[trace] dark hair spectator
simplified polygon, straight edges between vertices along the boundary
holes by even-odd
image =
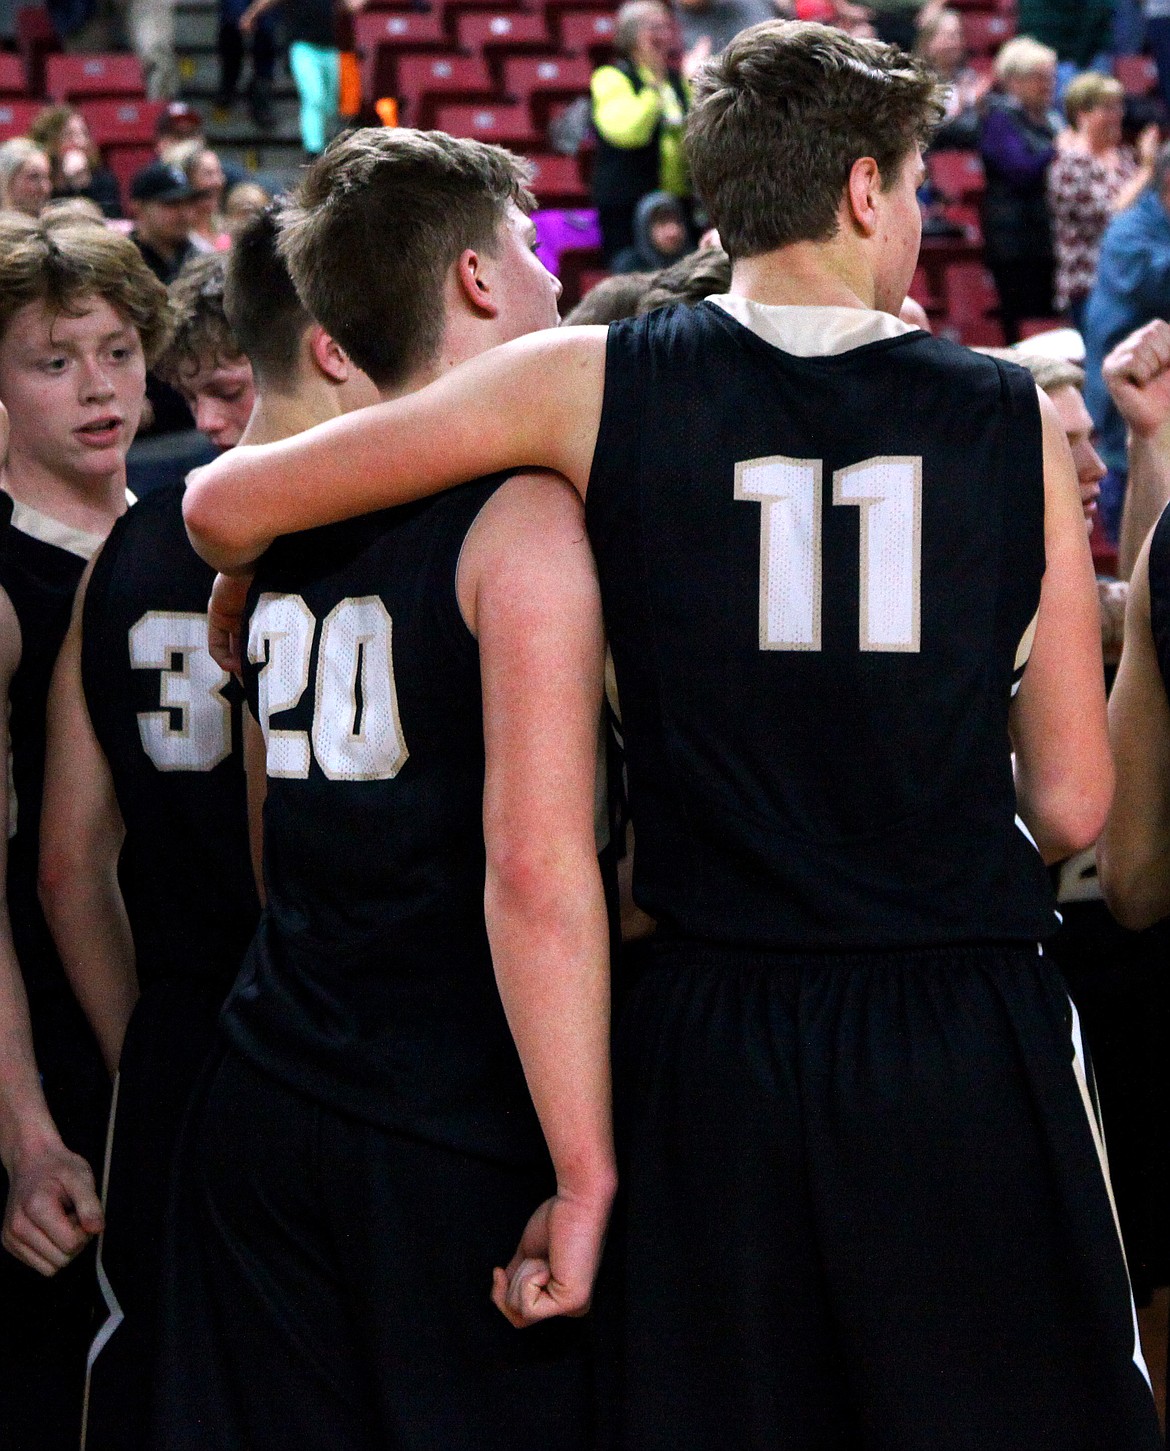
[[[93,140],[84,117],[71,105],[61,103],[46,107],[35,118],[27,134],[49,155],[54,198],[83,196],[97,203],[105,216],[116,219],[124,214],[117,180],[112,171],[103,165],[101,155]]]
[[[1054,158],[1059,119],[1053,111],[1057,57],[1051,49],[1023,35],[1008,42],[997,56],[995,74],[999,89],[986,97],[980,131],[980,148],[988,180],[982,207],[986,260],[999,292],[1002,325],[1008,343],[1018,340],[1021,319],[1052,314],[1054,253],[1046,184],[1048,170]]]
[[[683,128],[690,101],[689,83],[670,61],[675,42],[675,26],[669,9],[657,0],[630,0],[618,10],[615,34],[616,60],[595,70],[591,83],[592,117],[597,137],[597,152],[592,183],[593,198],[598,208],[606,263],[634,244],[633,221],[638,203],[646,194],[663,189],[684,200],[690,197],[690,184],[683,147]]]
[[[1048,174],[1048,195],[1052,215],[1056,260],[1054,303],[1058,312],[1067,313],[1076,328],[1082,327],[1085,304],[1095,281],[1100,243],[1111,216],[1131,204],[1150,180],[1157,147],[1157,129],[1152,127],[1143,133],[1141,165],[1131,149],[1122,145],[1123,90],[1116,80],[1091,72],[1074,79],[1065,92],[1064,104],[1070,130],[1062,134],[1059,150]]]

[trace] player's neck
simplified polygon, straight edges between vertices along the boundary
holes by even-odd
[[[874,279],[863,258],[854,251],[835,242],[827,243],[800,242],[757,256],[735,260],[732,270],[730,293],[765,305],[837,307],[871,310],[875,308]]]
[[[334,388],[324,392],[315,389],[307,395],[297,394],[284,395],[264,390],[258,394],[246,429],[239,442],[246,445],[258,445],[282,441],[319,424],[340,416],[344,410],[338,405]]]
[[[70,527],[85,533],[105,536],[126,508],[126,478],[124,461],[115,471],[98,476],[62,477],[21,451],[17,443],[10,447],[7,463],[0,474],[0,486],[17,501]]]

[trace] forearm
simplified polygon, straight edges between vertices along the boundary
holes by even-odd
[[[12,945],[7,906],[0,904],[0,1160],[10,1175],[16,1157],[28,1147],[59,1138],[45,1099],[35,1058],[27,995]]]
[[[114,866],[96,872],[90,863],[79,861],[68,864],[52,882],[42,884],[42,905],[69,982],[98,1041],[106,1065],[111,1075],[116,1071],[128,1023],[139,994],[133,941]]]
[[[1141,436],[1130,430],[1128,456],[1129,472],[1119,538],[1118,572],[1121,579],[1130,579],[1142,544],[1170,499],[1170,419],[1153,436]]]
[[[499,991],[557,1175],[559,1190],[570,1196],[595,1200],[612,1196],[615,1183],[610,1091],[608,929],[600,876],[590,842],[555,870],[541,869],[534,875],[489,865],[485,898],[486,919]]]

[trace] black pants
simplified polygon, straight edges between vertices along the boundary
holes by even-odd
[[[229,1049],[209,1076],[203,1102],[190,1120],[177,1172],[172,1264],[168,1266],[156,1447],[172,1450],[291,1451],[583,1451],[589,1434],[589,1391],[582,1322],[556,1321],[520,1332],[511,1328],[489,1301],[492,1268],[508,1262],[531,1212],[550,1190],[547,1170],[511,1168],[376,1129],[315,1104],[270,1079]]]
[[[92,1246],[58,1274],[47,1280],[0,1249],[0,1447],[5,1451],[76,1451],[79,1441],[87,1348],[94,1329],[94,1252]],[[34,1047],[48,1105],[65,1145],[89,1160],[99,1186],[111,1086],[90,1028],[69,990],[63,985],[29,995]],[[0,1195],[7,1196],[7,1178],[0,1169]]]
[[[1053,264],[1051,258],[1002,261],[988,261],[1000,299],[1000,315],[1006,341],[1009,345],[1019,341],[1019,323],[1027,318],[1048,317],[1053,314]]]
[[[85,1451],[140,1451],[146,1444],[157,1363],[159,1299],[165,1217],[174,1153],[191,1092],[215,1038],[215,1027],[225,990],[215,984],[173,980],[147,985],[131,1017],[121,1057],[111,1139],[105,1207],[106,1223],[99,1250],[100,1321],[91,1351],[87,1390]]]
[[[1027,1451],[1154,1451],[1163,1444],[1140,1350],[1123,1257],[1098,1148],[1089,1077],[1075,1017],[1058,973],[1032,947],[792,958],[677,946],[661,948],[626,1005],[619,1031],[616,1081],[622,1206],[598,1303],[606,1369],[618,1374],[612,1443],[630,1451]]]

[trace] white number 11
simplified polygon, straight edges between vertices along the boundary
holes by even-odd
[[[822,462],[776,456],[749,460],[735,465],[734,498],[761,505],[759,592],[759,640],[761,649],[817,651],[821,648],[822,546]],[[876,457],[834,472],[831,503],[860,508],[859,648],[864,651],[917,652],[920,646],[921,524],[922,498],[921,457]]]

